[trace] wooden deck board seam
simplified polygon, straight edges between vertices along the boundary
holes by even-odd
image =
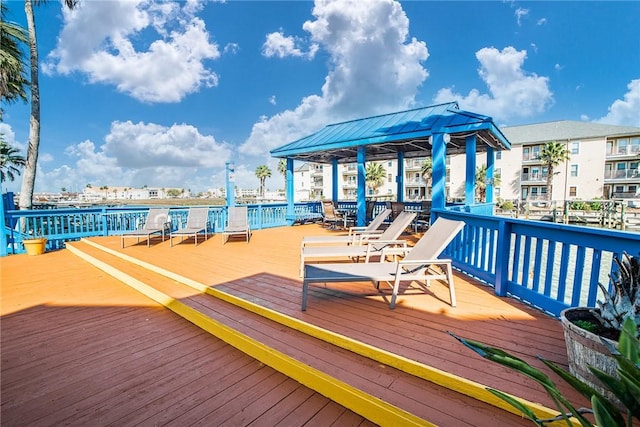
[[[72,244],[68,244],[66,249],[108,274],[119,280],[208,332],[263,363],[314,390],[343,406],[380,425],[401,425],[432,426],[432,423],[328,375],[244,335],[175,299],[83,252]]]
[[[106,247],[88,239],[82,239],[83,242],[114,256],[191,287],[196,290],[237,306],[268,319],[316,338],[397,369],[425,380],[512,413],[522,415],[517,410],[488,391],[487,386],[428,365],[379,348],[311,324],[240,298],[218,289],[212,288],[196,281],[154,265]],[[552,418],[558,416],[559,412],[537,403],[506,393],[531,409],[540,418]]]

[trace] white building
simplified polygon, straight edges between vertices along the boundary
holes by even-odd
[[[494,171],[500,182],[495,189],[495,198],[528,200],[547,199],[546,188],[547,171],[538,158],[541,146],[547,142],[553,141],[565,143],[570,153],[570,159],[556,168],[554,175],[552,200],[609,198],[640,199],[640,128],[571,121],[558,121],[545,123],[507,127],[500,129],[512,144],[511,151],[496,152]],[[295,186],[296,200],[317,200],[331,197],[331,165],[305,164],[295,170]],[[430,199],[430,189],[422,175],[422,167],[426,158],[405,159],[404,200],[411,201]],[[449,200],[463,199],[465,191],[465,155],[447,156],[446,195]],[[381,199],[397,199],[397,160],[379,162],[387,172],[386,182],[374,192],[368,188],[366,196]],[[340,200],[355,200],[357,188],[357,164],[339,165],[338,180]],[[477,166],[486,164],[485,154],[478,154]]]
[[[154,199],[177,198],[186,198],[191,197],[190,191],[180,188],[145,188],[115,187],[104,186],[100,187],[85,187],[81,196],[82,200],[86,202],[93,202],[113,200],[143,200]]]

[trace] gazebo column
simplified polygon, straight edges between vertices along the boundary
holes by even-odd
[[[475,182],[476,170],[476,138],[475,134],[466,137],[465,143],[466,155],[466,171],[465,194],[465,206],[469,206],[475,204],[475,192],[476,186]]]
[[[357,209],[356,207],[357,215],[357,226],[364,226],[366,223],[366,171],[365,167],[366,161],[366,150],[364,146],[359,146],[357,152]]]
[[[286,158],[286,198],[287,200],[286,217],[288,225],[292,225],[295,221],[295,204],[294,181],[294,160],[290,158]]]
[[[338,162],[337,158],[336,158],[332,160],[332,199],[336,204],[339,198],[338,183],[338,171],[339,173],[338,166]]]
[[[487,168],[486,173],[486,203],[494,203],[494,192],[495,184],[494,179],[495,174],[494,165],[494,161],[495,157],[493,148],[487,146],[486,161]]]
[[[397,202],[404,202],[404,178],[405,180],[404,171],[404,152],[398,152],[397,161],[397,174],[396,178],[397,186]]]
[[[446,201],[446,144],[443,138],[444,133],[434,133],[431,138],[432,140],[432,208],[437,209],[444,209]]]

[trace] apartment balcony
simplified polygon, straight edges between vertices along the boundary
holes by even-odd
[[[524,173],[522,174],[521,175],[521,181],[524,182],[529,182],[527,183],[535,182],[546,183],[547,178],[548,174],[534,173]]]
[[[625,149],[616,149],[606,152],[606,160],[615,160],[636,159],[640,159],[640,147],[632,146]]]
[[[614,182],[631,181],[640,181],[640,170],[636,169],[625,169],[623,170],[615,170],[605,171],[605,175],[604,178],[606,183]]]
[[[408,179],[403,183],[405,183],[405,187],[424,187],[426,186],[426,182],[422,179]]]
[[[523,155],[522,162],[524,164],[541,164],[540,156],[537,154],[532,154],[530,155]]]
[[[357,182],[345,182],[342,186],[342,188],[347,189],[357,189],[358,185]]]

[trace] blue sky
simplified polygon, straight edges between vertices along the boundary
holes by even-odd
[[[492,116],[499,126],[562,120],[581,120],[640,127],[640,2],[394,1],[387,0],[178,2],[81,0],[80,7],[70,13],[54,0],[35,8],[41,67],[41,147],[35,191],[81,190],[87,185],[181,187],[197,192],[224,186],[224,162],[235,161],[237,186],[257,189],[256,166],[267,163],[274,173],[266,186],[273,191],[283,185],[269,150],[307,135],[330,123],[456,100],[462,109]],[[5,105],[0,130],[7,141],[26,151],[29,123],[29,104]],[[8,1],[11,20],[25,24],[23,1]],[[20,181],[3,184],[3,190],[19,191]]]

